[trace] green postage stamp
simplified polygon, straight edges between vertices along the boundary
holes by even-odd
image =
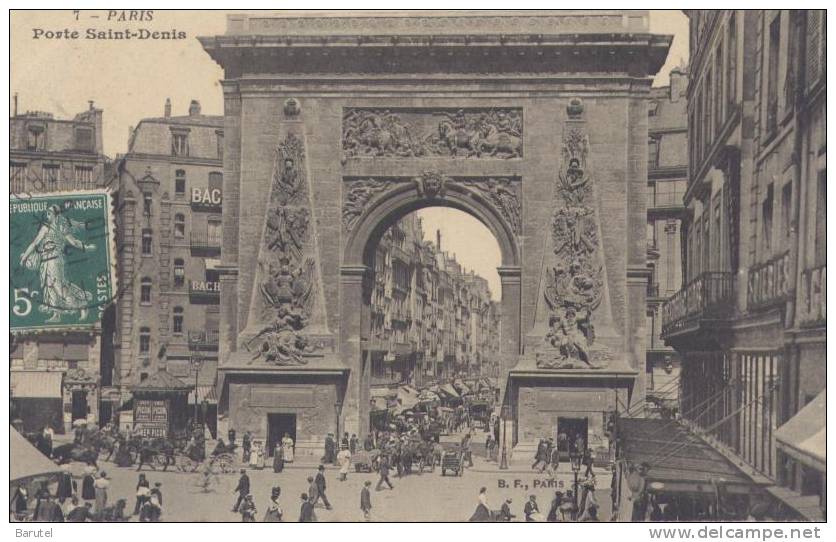
[[[93,328],[101,319],[103,311],[116,295],[113,226],[110,194],[105,191],[86,191],[82,192],[62,192],[10,198],[10,326],[12,332],[29,332]]]

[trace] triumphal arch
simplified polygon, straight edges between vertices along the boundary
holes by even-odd
[[[672,38],[649,34],[647,12],[553,11],[545,12],[433,12],[312,16],[230,15],[224,35],[200,38],[205,51],[224,68],[224,188],[219,385],[221,425],[251,431],[270,446],[288,432],[296,438],[298,453],[321,454],[321,441],[328,432],[366,433],[369,422],[369,303],[376,243],[386,229],[405,214],[429,206],[449,206],[470,213],[492,231],[501,249],[501,393],[506,441],[516,458],[527,458],[538,437],[555,437],[561,424],[570,430],[584,429],[592,446],[604,443],[608,417],[617,411],[639,412],[644,399],[646,257],[647,99],[652,77],[663,64]]]

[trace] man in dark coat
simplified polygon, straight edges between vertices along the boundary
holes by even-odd
[[[91,510],[92,506],[92,503],[87,502],[79,506],[79,500],[73,496],[72,503],[74,507],[66,516],[66,522],[86,522],[88,521],[93,522],[95,518]]]
[[[366,436],[366,437],[363,444],[365,452],[366,451],[370,451],[375,448],[374,447],[373,438],[371,434],[371,433]]]
[[[503,522],[510,522],[512,518],[517,517],[511,513],[510,506],[512,499],[508,498],[502,505],[499,514],[498,521]]]
[[[532,522],[536,521],[533,514],[539,514],[539,508],[537,504],[535,495],[530,495],[529,501],[525,504],[524,509],[524,513],[526,522]]]
[[[391,483],[389,479],[389,461],[387,455],[382,455],[380,460],[379,471],[379,480],[375,490],[379,491],[382,489],[382,485],[384,482],[388,485],[390,489],[393,489],[393,485]]]
[[[301,497],[302,503],[301,507],[300,512],[299,522],[313,522],[315,521],[313,513],[313,505],[309,502],[308,495],[302,492]]]
[[[251,450],[251,435],[248,430],[244,435],[242,441],[243,460],[246,464],[249,462]]]
[[[547,445],[545,439],[540,439],[535,456],[535,460],[531,467],[532,469],[536,469],[538,465],[542,464],[541,471],[544,469],[546,464],[549,459],[547,452]]]
[[[372,508],[370,490],[371,482],[370,480],[366,480],[360,494],[360,507],[363,512],[365,521],[369,521],[371,517],[371,510]]]
[[[323,463],[332,463],[334,459],[335,455],[335,440],[330,432],[325,438],[324,449],[324,455],[322,459]]]
[[[156,496],[159,506],[162,507],[163,505],[163,497],[161,488],[163,483],[155,481],[154,488],[150,490],[150,496],[152,497]]]
[[[326,494],[326,481],[324,473],[325,469],[324,465],[319,465],[315,479],[315,483],[317,487],[317,493],[316,498],[312,500],[312,505],[315,505],[320,498],[328,511],[332,509],[332,508]]]
[[[240,471],[241,475],[237,485],[233,492],[234,493],[238,492],[238,497],[232,511],[237,513],[241,504],[246,496],[250,493],[250,480],[245,469],[241,468]]]
[[[36,507],[34,517],[34,521],[39,522],[64,522],[64,517],[60,507],[51,495],[47,493]]]
[[[352,455],[356,453],[358,448],[359,440],[356,434],[352,434],[350,439],[349,442],[349,450]]]
[[[230,446],[234,446],[235,444],[236,432],[234,428],[230,428],[228,431],[228,441]]]

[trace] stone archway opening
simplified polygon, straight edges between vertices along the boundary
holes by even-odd
[[[348,179],[343,196],[343,217],[347,235],[341,286],[343,315],[352,315],[348,323],[344,317],[341,328],[341,351],[351,370],[346,397],[347,406],[356,398],[359,420],[345,419],[345,425],[366,432],[373,423],[371,413],[385,404],[374,390],[402,382],[421,387],[485,376],[503,390],[507,369],[516,360],[520,345],[520,256],[518,243],[521,223],[518,178],[448,178],[434,173],[411,179]],[[472,265],[444,249],[450,236],[471,237],[472,255],[488,240],[493,254],[493,269],[484,257],[476,264],[483,273],[475,273]],[[424,228],[418,220],[421,214],[438,217],[439,213],[457,218],[462,231],[446,228],[451,234]],[[462,304],[463,293],[482,308],[474,318],[473,309]],[[412,255],[403,249],[408,241]],[[423,322],[415,324],[418,314]]]

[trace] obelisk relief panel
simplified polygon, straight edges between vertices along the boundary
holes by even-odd
[[[305,137],[301,121],[284,121],[280,140],[275,150],[274,163],[263,230],[259,242],[252,294],[246,328],[239,336],[239,351],[248,353],[251,362],[283,366],[308,364],[311,359],[333,349],[332,338],[327,327],[315,223],[312,219],[312,205],[309,173],[306,162]],[[284,109],[292,108],[297,106],[290,103]]]
[[[529,349],[524,363],[533,361],[538,369],[559,370],[619,370],[627,367],[623,349],[623,340],[613,321],[607,265],[603,250],[602,235],[603,222],[599,212],[597,182],[591,162],[590,142],[581,100],[572,100],[567,108],[567,116],[560,141],[561,165],[555,177],[552,200],[553,208],[546,238],[535,325],[527,342]]]

